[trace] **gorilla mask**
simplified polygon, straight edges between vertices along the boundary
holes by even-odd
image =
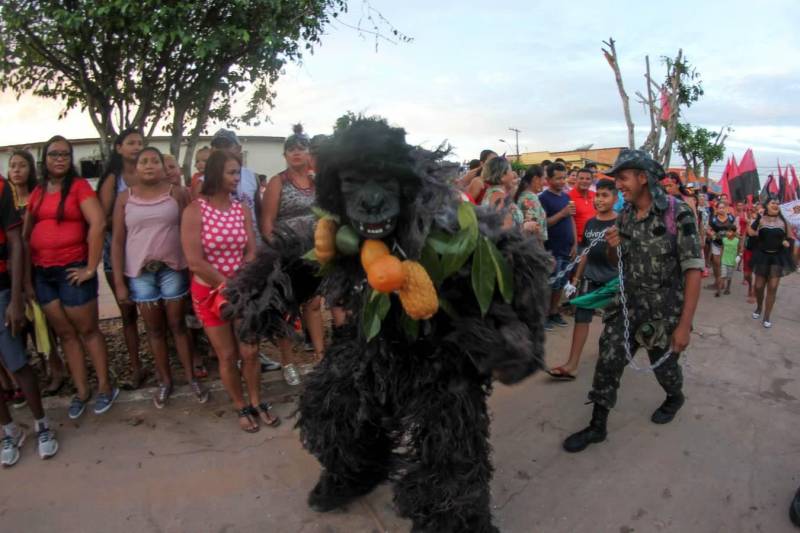
[[[321,208],[338,216],[344,221],[348,221],[361,236],[368,239],[383,239],[395,232],[400,224],[405,206],[412,202],[421,185],[421,179],[414,170],[411,146],[406,143],[404,129],[390,127],[383,119],[359,118],[344,129],[338,131],[320,146],[317,158],[317,202]]]

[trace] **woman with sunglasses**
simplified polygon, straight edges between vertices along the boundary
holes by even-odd
[[[73,147],[64,137],[56,136],[45,142],[42,153],[42,178],[30,196],[23,232],[27,245],[26,262],[28,266],[27,293],[34,293],[48,320],[60,341],[77,391],[67,413],[72,420],[82,415],[91,396],[84,354],[84,349],[93,362],[98,382],[98,392],[94,407],[95,414],[106,413],[120,392],[109,381],[107,345],[99,327],[97,294],[98,290],[97,270],[101,258],[105,228],[105,215],[94,191],[85,179],[78,176],[73,163]]]

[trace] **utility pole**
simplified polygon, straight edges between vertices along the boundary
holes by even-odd
[[[518,162],[520,161],[519,144],[519,135],[521,132],[520,130],[516,128],[510,127],[509,130],[515,133],[516,145],[516,161]]]

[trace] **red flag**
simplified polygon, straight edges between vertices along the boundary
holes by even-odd
[[[792,164],[789,168],[792,178],[791,185],[791,189],[794,195],[794,199],[800,199],[800,181],[799,181],[793,165]]]
[[[772,195],[778,195],[780,189],[779,188],[778,182],[774,177],[773,175],[769,175],[768,186],[768,192]]]
[[[779,158],[778,158],[777,162],[778,174],[778,178],[779,180],[783,178],[784,176],[784,175],[782,171]]]
[[[730,192],[729,181],[733,175],[731,174],[732,168],[732,163],[730,157],[727,162],[724,170],[721,177],[720,182],[722,193],[726,195],[729,199],[731,197]]]
[[[731,194],[731,200],[734,202],[747,202],[751,204],[753,199],[758,197],[760,190],[760,184],[757,169],[752,150],[748,149],[745,153],[741,162],[736,169],[736,173],[729,183]]]
[[[660,120],[664,122],[668,122],[670,118],[671,114],[671,107],[669,99],[665,88],[662,87],[660,97],[661,112],[660,116]]]

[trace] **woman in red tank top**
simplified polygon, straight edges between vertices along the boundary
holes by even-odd
[[[238,412],[240,426],[245,432],[253,433],[259,430],[259,420],[269,426],[277,426],[281,420],[270,413],[268,403],[260,399],[260,365],[257,345],[242,342],[237,339],[233,324],[222,319],[219,314],[219,292],[229,278],[233,277],[243,264],[252,260],[255,255],[256,238],[253,230],[252,215],[248,207],[231,199],[231,195],[236,192],[240,178],[241,164],[237,156],[221,151],[213,151],[206,164],[206,173],[199,198],[185,209],[182,216],[181,233],[182,246],[192,275],[191,292],[193,305],[218,358],[221,379]],[[245,402],[242,384],[243,376],[247,387],[249,402]],[[242,362],[240,372],[237,363],[240,358]]]

